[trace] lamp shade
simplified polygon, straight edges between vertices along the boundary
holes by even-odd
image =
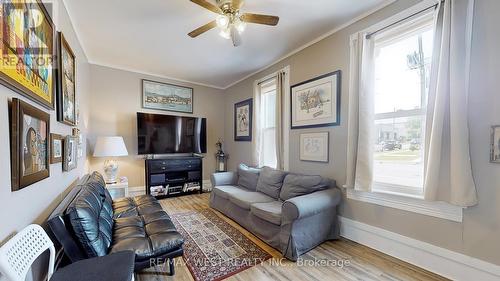
[[[127,156],[128,154],[123,138],[120,136],[112,136],[110,137],[98,137],[96,143],[94,150],[93,157],[110,157]]]

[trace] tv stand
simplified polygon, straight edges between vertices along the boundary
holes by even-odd
[[[197,156],[170,156],[172,157],[145,159],[146,194],[151,195],[158,199],[168,198],[178,196],[198,193],[202,194],[203,181],[202,158]]]

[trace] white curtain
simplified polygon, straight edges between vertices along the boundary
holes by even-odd
[[[362,191],[371,191],[373,179],[373,143],[374,127],[373,123],[374,117],[374,44],[373,39],[366,38],[366,33],[361,32],[352,36],[350,42],[350,70],[349,101],[347,163],[347,172],[346,187]]]
[[[284,141],[283,118],[284,92],[285,90],[285,72],[279,70],[276,76],[276,127],[275,131],[276,133],[275,139],[276,145],[276,151],[277,169],[282,170],[284,169],[284,146],[283,141]]]
[[[474,0],[446,0],[439,5],[437,14],[434,53],[432,65],[426,124],[426,136],[424,198],[429,201],[443,201],[458,206],[467,207],[477,204],[477,195],[472,173],[469,149],[468,109],[469,71],[471,36]]]
[[[263,143],[262,139],[261,128],[262,127],[261,122],[261,88],[259,82],[255,80],[254,84],[253,107],[253,124],[252,135],[253,133],[252,141],[253,161],[253,165],[257,167],[260,166],[261,160],[262,143]]]

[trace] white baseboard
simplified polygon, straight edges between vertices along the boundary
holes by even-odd
[[[134,187],[130,187],[128,188],[129,196],[133,196],[144,195],[145,193],[145,186],[138,186]]]
[[[210,180],[203,180],[203,184],[202,182],[203,187],[203,191],[207,192],[212,191],[212,185]]]
[[[341,226],[341,236],[412,264],[453,280],[476,280],[487,281],[500,280],[500,266],[493,264],[427,243],[376,227],[346,218],[340,216]]]

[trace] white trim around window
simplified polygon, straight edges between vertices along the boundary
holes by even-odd
[[[350,199],[383,206],[430,216],[453,221],[458,222],[462,222],[463,216],[463,208],[443,202],[431,202],[416,198],[392,194],[373,192],[368,192],[358,191],[347,187],[346,191],[348,199]]]

